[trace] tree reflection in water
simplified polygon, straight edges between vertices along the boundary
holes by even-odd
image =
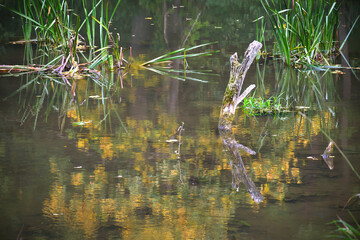
[[[226,151],[230,163],[232,175],[232,184],[234,188],[238,191],[241,181],[245,186],[247,190],[250,194],[252,199],[257,203],[263,202],[264,198],[261,194],[257,188],[254,183],[248,175],[245,167],[240,153],[240,149],[244,150],[250,154],[255,156],[256,152],[238,143],[237,143],[231,130],[220,129],[220,133],[223,143],[224,148]]]

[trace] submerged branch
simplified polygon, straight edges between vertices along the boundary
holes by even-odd
[[[201,11],[200,11],[197,16],[189,31],[189,32],[186,37],[182,44],[182,46],[183,48],[188,39],[195,25],[198,21],[199,18],[201,14]]]
[[[232,171],[233,187],[238,190],[239,185],[242,181],[255,203],[259,203],[263,201],[264,197],[260,193],[255,184],[248,175],[239,150],[243,150],[252,155],[256,155],[256,152],[247,147],[244,146],[236,141],[232,129],[232,123],[236,110],[237,105],[248,95],[255,86],[254,84],[250,85],[242,94],[241,91],[245,76],[252,63],[262,46],[262,44],[254,40],[249,46],[245,53],[243,62],[239,64],[237,53],[233,54],[230,58],[231,69],[229,82],[224,95],[220,116],[219,124],[218,126],[224,149],[228,156]]]
[[[32,65],[28,66],[24,65],[0,65],[0,74],[20,74],[37,73],[41,73],[58,76],[63,77],[73,77],[77,75],[78,74],[90,74],[96,76],[100,75],[98,74],[100,73],[96,70],[85,67],[86,64],[78,64],[74,65],[69,68],[66,66],[66,62],[62,61],[61,65]]]
[[[30,72],[34,72],[41,71],[42,67],[32,66],[14,65],[0,65],[0,73],[19,73]]]

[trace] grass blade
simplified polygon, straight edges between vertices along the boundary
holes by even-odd
[[[354,22],[349,32],[343,42],[339,49],[339,51],[341,51],[345,44],[352,31],[356,24],[360,16],[360,15],[359,15]]]

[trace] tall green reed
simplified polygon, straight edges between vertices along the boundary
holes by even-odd
[[[355,240],[360,239],[360,225],[358,221],[353,214],[349,211],[348,210],[348,214],[352,217],[351,218],[354,223],[355,224],[350,224],[350,223],[338,217],[338,220],[333,220],[335,221],[330,222],[330,224],[334,224],[336,226],[336,230],[334,230],[334,234],[331,234],[329,237],[348,240]]]
[[[331,57],[336,51],[336,44],[337,42],[336,35],[339,24],[339,9],[340,5],[336,2],[332,0],[311,0],[295,1],[291,0],[285,1],[261,0],[261,3],[268,17],[276,39],[274,46],[274,55],[278,55],[287,65],[329,65],[331,61]]]
[[[107,61],[110,57],[109,49],[117,47],[116,52],[119,57],[118,49],[119,41],[111,41],[112,43],[117,42],[108,46],[108,39],[113,39],[109,30],[113,18],[121,0],[117,1],[115,7],[109,5],[109,1],[103,0],[92,0],[92,2],[82,0],[82,12],[78,14],[73,11],[74,2],[65,0],[42,0],[38,1],[32,0],[28,1],[23,1],[18,10],[14,9],[9,9],[21,17],[23,21],[23,28],[25,40],[29,41],[34,37],[37,42],[41,44],[42,52],[46,57],[48,61],[61,55],[62,56],[56,64],[61,65],[55,70],[60,73],[65,69],[75,72],[79,70],[78,65],[80,59],[85,59],[87,64],[92,64],[93,68]],[[99,39],[101,51],[93,51],[96,47],[97,38]],[[85,48],[91,48],[87,56],[81,51]],[[83,31],[87,35],[88,41],[82,35]],[[85,17],[82,21],[80,15]],[[31,61],[31,57],[27,60]],[[97,19],[98,15],[101,18]]]
[[[122,69],[128,64],[124,57],[124,53],[130,49],[130,57],[131,55],[131,48],[125,49],[120,45],[120,34],[118,33],[113,35],[111,25],[116,12],[119,7],[121,0],[115,1],[112,5],[109,0],[101,0],[81,1],[82,12],[74,11],[75,2],[66,0],[31,0],[27,1],[23,1],[18,10],[9,9],[23,18],[23,26],[25,39],[30,42],[31,38],[35,36],[35,41],[43,43],[37,45],[37,50],[35,55],[37,60],[37,64],[43,66],[47,73],[51,72],[62,76],[71,77],[79,75],[77,74],[89,73],[94,76],[104,67],[109,70]],[[174,51],[140,65],[142,66],[167,61],[171,61],[177,59],[182,59],[184,63],[185,68],[187,68],[187,63],[186,59],[199,56],[208,56],[218,51],[210,51],[188,54],[187,52],[214,43],[207,43]],[[35,64],[31,51],[27,51],[26,64]],[[167,69],[160,69],[163,74],[168,74]],[[159,69],[154,69],[157,73]]]

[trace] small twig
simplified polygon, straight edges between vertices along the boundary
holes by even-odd
[[[360,193],[358,194],[356,194],[350,197],[346,203],[343,208],[343,210],[347,207],[352,200],[354,198],[358,197],[360,200]]]
[[[181,123],[183,124],[179,126],[177,130],[178,133],[179,131],[179,138],[178,142],[179,140],[178,150],[176,154],[177,154],[177,158],[180,159],[181,141],[181,133],[184,129],[184,122]]]
[[[201,14],[201,11],[200,11],[197,16],[194,22],[191,27],[189,32],[182,44],[182,47],[184,47],[184,46],[187,41],[187,40],[191,33]]]

